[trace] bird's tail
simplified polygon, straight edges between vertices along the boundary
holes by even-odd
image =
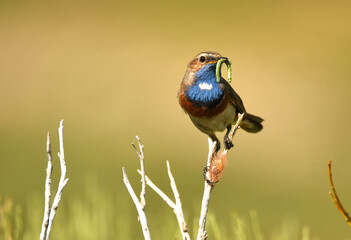
[[[257,116],[247,113],[245,113],[244,119],[241,121],[240,126],[243,129],[248,132],[252,133],[256,133],[262,130],[263,127],[261,123],[262,123],[263,119]]]

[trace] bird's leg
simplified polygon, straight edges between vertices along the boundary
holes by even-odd
[[[213,140],[211,141],[216,142],[216,154],[220,149],[220,145],[221,145],[219,140],[216,136],[215,134],[210,134],[209,137]]]
[[[232,126],[230,123],[227,127],[227,131],[224,137],[224,141],[225,149],[229,150],[231,148],[234,146],[232,142],[229,138],[228,134],[230,133]]]

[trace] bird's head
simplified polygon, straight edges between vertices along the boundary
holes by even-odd
[[[215,70],[215,67],[217,63],[220,59],[227,59],[226,57],[222,57],[221,54],[220,54],[216,52],[212,52],[208,51],[209,52],[202,52],[195,56],[194,59],[189,62],[188,67],[188,71],[194,72],[195,73],[207,65],[213,65]]]
[[[200,78],[213,79],[215,80],[216,76],[216,66],[218,61],[222,59],[229,60],[225,57],[222,57],[220,53],[215,52],[207,51],[206,52],[202,52],[198,54],[188,63],[187,70],[183,79],[182,86],[184,87],[193,85],[195,81],[196,81]]]

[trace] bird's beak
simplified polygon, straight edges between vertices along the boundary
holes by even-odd
[[[224,57],[221,57],[215,60],[209,61],[208,64],[216,64],[219,60],[223,59],[222,62],[228,61],[228,58]]]

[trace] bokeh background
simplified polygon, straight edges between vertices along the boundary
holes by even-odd
[[[198,53],[207,50],[216,51],[232,60],[233,76],[232,85],[242,98],[248,111],[264,118],[264,130],[258,134],[249,134],[239,130],[235,138],[235,148],[229,153],[229,163],[224,177],[214,190],[209,209],[217,218],[218,224],[231,232],[230,212],[234,212],[246,220],[251,209],[257,210],[265,239],[275,236],[286,220],[299,228],[307,226],[313,239],[350,239],[351,230],[333,204],[328,194],[327,160],[332,159],[334,178],[337,190],[346,208],[351,209],[350,177],[351,133],[350,127],[351,109],[351,1],[152,1],[10,1],[2,0],[0,6],[0,195],[9,197],[23,208],[24,216],[31,205],[42,206],[46,163],[45,143],[47,130],[51,132],[54,156],[54,188],[59,180],[58,141],[57,130],[60,119],[65,119],[64,138],[69,181],[64,193],[53,231],[70,231],[59,226],[63,219],[71,218],[68,212],[78,211],[74,204],[78,198],[84,203],[90,188],[95,187],[99,196],[110,201],[112,210],[121,216],[130,216],[123,220],[125,232],[129,230],[131,238],[141,239],[141,231],[136,219],[136,211],[122,182],[121,167],[125,166],[134,187],[139,192],[138,159],[131,145],[136,135],[140,136],[145,147],[147,173],[157,185],[171,195],[164,161],[169,160],[180,191],[188,223],[192,226],[198,216],[203,188],[202,170],[207,157],[207,137],[196,129],[177,103],[177,92],[188,62]],[[156,239],[166,221],[171,221],[177,231],[175,217],[167,217],[173,213],[149,188],[147,194],[147,211]],[[99,199],[81,212],[99,212],[102,204]],[[40,206],[39,216],[27,216],[27,219],[42,218]],[[38,227],[33,236],[39,236],[40,226]],[[28,219],[24,224],[24,229],[31,224]],[[80,227],[85,228],[82,218]]]

